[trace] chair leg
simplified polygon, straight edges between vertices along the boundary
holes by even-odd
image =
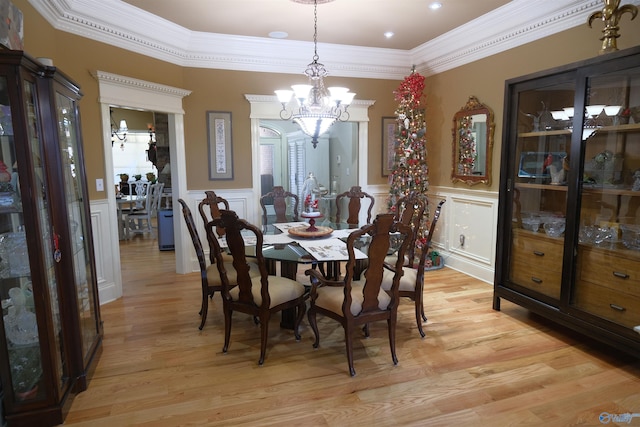
[[[396,355],[395,340],[395,338],[396,318],[392,317],[387,320],[388,326],[389,339],[390,347],[392,358],[394,365],[398,365],[398,360]]]
[[[205,324],[207,315],[208,313],[208,295],[207,291],[203,288],[202,295],[202,300],[200,313],[201,317],[201,323],[199,327],[200,330],[202,330]]]
[[[350,374],[353,378],[356,374],[354,367],[353,356],[353,346],[351,337],[352,335],[351,330],[344,324],[345,336],[345,340],[347,356],[349,369]]]
[[[425,336],[422,325],[422,302],[419,298],[415,298],[415,314],[417,325],[417,327],[422,338],[426,337]]]
[[[232,310],[229,308],[225,307],[223,311],[224,311],[225,323],[225,331],[224,340],[223,353],[226,353],[228,349],[229,345],[231,328],[232,318]]]
[[[314,348],[318,348],[319,344],[319,333],[317,325],[316,312],[312,308],[308,311],[307,315],[309,323],[314,333],[315,337],[315,339],[313,345]]]
[[[304,315],[306,311],[306,302],[303,300],[299,306],[297,308],[297,314],[294,325],[294,335],[296,339],[296,341],[300,341],[301,337],[299,331],[299,326],[301,323],[304,317]]]
[[[268,336],[268,326],[270,315],[268,311],[265,313],[260,315],[261,329],[261,344],[260,357],[258,363],[259,365],[263,365],[266,353],[266,349]]]

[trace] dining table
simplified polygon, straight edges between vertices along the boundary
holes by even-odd
[[[277,264],[280,264],[280,276],[296,280],[299,264],[307,265],[311,268],[317,268],[322,265],[327,266],[326,276],[331,277],[339,274],[339,264],[348,260],[348,253],[346,245],[346,240],[349,234],[358,229],[345,223],[338,224],[325,221],[317,221],[317,228],[325,231],[324,235],[313,235],[313,231],[308,231],[311,225],[307,222],[295,222],[271,224],[263,228],[263,241],[262,252],[269,275],[277,275]],[[367,257],[366,252],[368,237],[363,236],[356,246],[357,274],[364,268],[362,262],[366,262]],[[295,314],[294,310],[283,310],[280,326],[287,329],[293,329]],[[245,236],[245,254],[249,257],[256,257],[255,236]],[[222,248],[227,248],[224,236],[218,239]],[[304,286],[310,289],[311,283]],[[309,236],[305,237],[308,232]]]

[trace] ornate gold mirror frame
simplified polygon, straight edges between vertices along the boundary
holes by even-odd
[[[452,182],[464,182],[471,186],[480,183],[489,185],[491,181],[491,173],[493,138],[495,125],[493,112],[489,107],[482,103],[474,96],[470,96],[465,106],[454,115],[452,133],[453,137],[452,152]]]

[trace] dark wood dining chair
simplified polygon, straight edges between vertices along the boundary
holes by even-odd
[[[414,231],[412,237],[413,242],[408,249],[405,258],[405,266],[412,267],[415,265],[415,252],[418,235],[428,201],[425,195],[413,191],[407,195],[398,199],[391,210],[395,215],[397,220],[403,223],[411,226]],[[385,262],[393,266],[398,255],[394,254],[385,258]]]
[[[272,314],[288,309],[292,309],[296,311],[293,330],[296,340],[300,340],[299,326],[306,310],[306,300],[305,287],[300,283],[294,280],[279,276],[269,275],[264,257],[262,253],[263,235],[260,229],[243,219],[238,218],[236,212],[229,210],[220,210],[221,216],[206,224],[207,236],[213,248],[218,244],[214,231],[216,227],[223,227],[229,249],[233,258],[233,266],[237,272],[236,279],[237,286],[231,287],[233,282],[229,276],[227,266],[223,261],[220,251],[215,251],[217,259],[216,263],[222,282],[222,293],[225,324],[225,336],[223,350],[225,354],[229,347],[233,311],[237,311],[258,317],[261,328],[261,338],[260,355],[258,364],[262,365],[265,359],[268,334],[269,321]],[[260,273],[260,277],[251,277],[250,266],[245,254],[245,242],[242,234],[243,230],[256,237],[255,252],[255,259],[258,265]]]
[[[310,269],[305,272],[311,278],[310,305],[308,313],[308,320],[315,335],[314,348],[318,348],[320,338],[316,318],[318,313],[338,321],[344,329],[347,356],[350,375],[355,376],[353,361],[353,345],[354,335],[358,325],[366,326],[371,322],[383,320],[387,321],[391,354],[394,365],[398,363],[395,348],[395,331],[397,315],[398,292],[404,254],[411,241],[411,227],[395,220],[393,213],[378,214],[372,224],[366,225],[350,234],[347,240],[348,259],[344,278],[340,280],[332,280],[325,278],[318,270]],[[398,251],[397,272],[394,276],[391,290],[387,293],[381,287],[384,270],[384,259],[390,247],[390,235],[398,231],[404,238],[397,241],[401,243]],[[371,240],[368,249],[369,266],[365,272],[362,280],[353,280],[356,261],[354,245],[364,234],[370,236]]]
[[[213,298],[215,291],[222,291],[222,284],[218,270],[214,263],[207,264],[203,246],[200,238],[190,209],[183,199],[177,199],[182,207],[183,216],[193,243],[197,258],[200,270],[202,295],[200,314],[201,318],[199,329],[202,330],[205,324],[208,312],[209,299]],[[257,265],[250,270],[252,275],[256,276],[259,274]],[[230,272],[235,272],[231,263],[227,262]],[[235,281],[234,276],[229,279]]]
[[[367,210],[366,223],[367,224],[371,223],[372,211],[375,201],[373,196],[363,191],[360,186],[352,186],[349,190],[336,196],[336,223],[340,223],[342,218],[341,209],[342,199],[347,198],[348,200],[348,214],[346,222],[350,227],[354,228],[359,226],[359,216],[362,205],[361,200],[365,198],[369,199],[369,205]]]
[[[434,212],[426,239],[423,245],[417,266],[413,265],[405,265],[402,267],[403,273],[399,287],[399,296],[408,298],[415,302],[415,316],[418,330],[422,338],[425,336],[422,325],[427,319],[425,314],[423,301],[424,297],[424,277],[425,265],[436,224],[439,218],[442,206],[446,202],[442,199],[439,203]],[[393,280],[395,276],[396,266],[385,263],[385,271],[383,276],[382,287],[384,290],[390,292],[393,285]],[[415,248],[419,229],[414,227],[411,246]]]
[[[213,219],[220,217],[220,208],[229,210],[229,204],[227,200],[217,195],[214,191],[209,190],[205,192],[205,198],[200,201],[198,205],[199,213],[203,221],[203,224],[206,224]],[[232,259],[230,255],[223,251],[223,257],[226,263],[232,261]],[[217,226],[216,231],[218,237],[222,237],[224,234],[224,229]],[[215,264],[215,258],[211,246],[209,254],[211,264]]]
[[[282,186],[275,186],[272,191],[261,196],[260,201],[263,213],[263,225],[266,226],[271,223],[281,223],[293,221],[294,222],[299,221],[298,216],[299,198],[297,195],[285,190]],[[267,206],[270,206],[269,201],[271,201],[275,212],[275,218],[273,222],[269,222],[269,215]]]

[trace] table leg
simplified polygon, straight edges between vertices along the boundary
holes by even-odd
[[[296,309],[294,308],[282,310],[280,327],[285,329],[289,329],[293,330],[295,322],[296,314]],[[294,280],[296,279],[298,264],[297,262],[287,261],[280,261],[281,276],[287,278]],[[269,269],[269,264],[267,264],[267,265]]]

